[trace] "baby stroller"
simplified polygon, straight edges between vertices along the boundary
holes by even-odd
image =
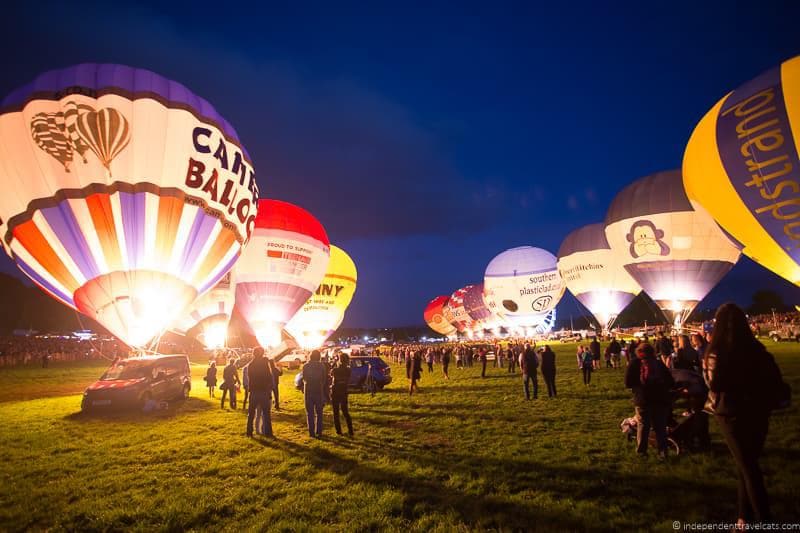
[[[703,411],[708,391],[701,375],[691,370],[679,369],[672,369],[671,373],[675,381],[675,387],[672,392],[673,403],[667,422],[667,445],[676,456],[683,451],[702,451],[710,448],[710,440],[708,426],[708,414]],[[627,437],[629,441],[635,440],[637,435],[638,419],[634,416],[623,420],[620,425],[622,431]],[[649,446],[656,447],[655,431],[651,431],[649,437]],[[676,417],[674,412],[678,410],[681,414]]]

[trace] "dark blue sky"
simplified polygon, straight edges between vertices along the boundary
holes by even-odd
[[[694,2],[640,3],[493,3],[308,3],[240,5],[230,2],[107,3],[99,5],[28,3],[0,21],[0,49],[4,50],[0,93],[5,94],[42,71],[81,62],[115,62],[146,68],[181,82],[207,99],[236,127],[256,166],[261,194],[305,206],[323,222],[332,241],[352,255],[359,269],[359,288],[344,324],[365,327],[418,324],[428,299],[481,279],[488,260],[506,248],[529,243],[556,252],[563,236],[581,225],[601,221],[612,198],[624,185],[645,174],[680,166],[684,145],[695,123],[724,93],[800,51],[800,2]],[[747,304],[755,287],[779,289],[789,303],[800,303],[800,291],[744,258],[704,303],[708,306],[731,298]],[[575,301],[567,296],[562,313],[577,313]],[[16,271],[3,254],[0,270]]]

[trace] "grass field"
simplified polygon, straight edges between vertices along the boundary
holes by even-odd
[[[101,373],[104,366],[93,363],[0,370],[0,479],[0,530],[287,530],[377,530],[445,531],[483,529],[509,530],[673,530],[673,521],[702,522],[735,519],[735,468],[712,421],[714,448],[710,453],[673,457],[666,463],[638,459],[619,429],[621,419],[633,413],[628,392],[622,387],[622,370],[599,370],[588,389],[582,384],[574,363],[574,345],[557,345],[559,398],[524,401],[520,376],[490,368],[490,376],[481,380],[479,367],[451,371],[451,381],[442,381],[439,366],[433,375],[423,374],[420,395],[407,396],[404,369],[393,367],[395,382],[376,396],[351,394],[356,438],[336,437],[326,407],[326,437],[320,441],[308,439],[301,395],[293,390],[291,374],[281,378],[282,411],[273,414],[276,440],[246,438],[244,412],[221,410],[202,387],[203,366],[193,367],[194,386],[190,400],[163,413],[91,417],[80,413],[81,390]],[[777,520],[800,523],[800,414],[796,406],[773,416],[763,464]],[[794,391],[800,391],[800,355],[797,344],[769,345]]]

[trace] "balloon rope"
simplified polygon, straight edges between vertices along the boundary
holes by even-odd
[[[103,354],[102,350],[97,348],[93,340],[90,336],[89,340],[90,344],[95,351],[100,354],[101,357],[107,360],[112,361],[115,359],[111,357],[108,357],[104,354]],[[87,329],[83,323],[81,319],[80,314],[76,309],[75,311],[76,317],[78,321],[81,331]]]

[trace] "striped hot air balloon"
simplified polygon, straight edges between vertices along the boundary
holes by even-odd
[[[61,163],[64,167],[65,172],[69,172],[69,167],[73,157],[72,145],[66,134],[66,128],[63,113],[39,113],[35,115],[31,121],[31,134],[34,141],[38,147]]]
[[[679,328],[694,308],[736,263],[740,255],[739,248],[724,233],[705,210],[691,202],[684,191],[681,172],[675,170],[658,173],[642,178],[627,186],[615,197],[606,215],[605,233],[612,252],[622,260],[625,269],[662,310],[667,318]]]
[[[81,139],[97,156],[105,168],[110,171],[110,166],[115,157],[130,143],[130,127],[126,118],[117,109],[107,107],[94,111],[88,111],[78,115],[76,125],[77,132]]]
[[[232,267],[249,235],[256,216],[258,191],[253,167],[233,128],[206,102],[181,85],[149,71],[118,65],[85,64],[42,74],[31,83],[14,91],[0,103],[0,182],[9,194],[0,195],[0,234],[4,248],[24,273],[53,297],[95,319],[128,344],[140,347],[168,327],[192,301],[215,285]]]
[[[444,307],[450,297],[446,296],[438,296],[429,302],[423,313],[424,320],[434,331],[442,335],[448,336],[452,336],[456,334],[457,330],[454,325],[445,318],[444,313]]]
[[[293,204],[276,200],[260,200],[258,213],[252,238],[235,268],[235,307],[263,347],[276,346],[280,341],[281,331],[317,288],[324,277],[330,258],[330,244],[326,233],[320,222],[307,211]]]

